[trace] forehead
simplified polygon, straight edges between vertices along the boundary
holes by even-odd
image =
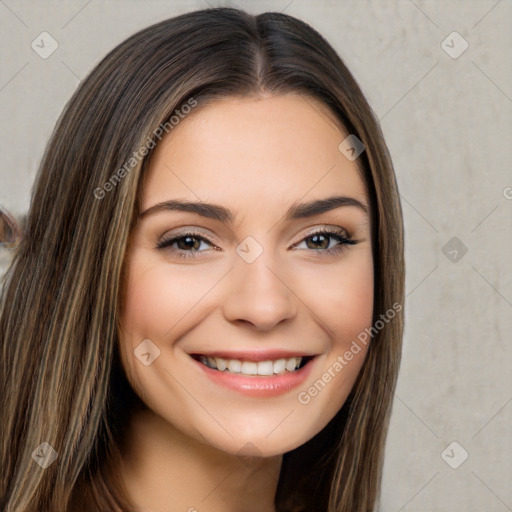
[[[291,94],[251,98],[229,98],[215,101],[194,111],[179,122],[154,150],[144,181],[141,210],[174,197],[215,201],[229,205],[236,210],[255,208],[260,211],[269,207],[290,204],[300,198],[308,199],[321,198],[338,193],[366,201],[366,189],[356,162],[348,160],[337,147],[349,134],[327,107],[311,97]]]

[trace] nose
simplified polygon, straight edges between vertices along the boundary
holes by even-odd
[[[276,265],[275,260],[264,251],[256,260],[250,263],[238,258],[233,269],[229,274],[229,284],[223,306],[223,312],[226,319],[232,322],[247,323],[260,331],[267,331],[272,329],[280,323],[295,317],[297,313],[297,298],[287,282],[286,273]]]

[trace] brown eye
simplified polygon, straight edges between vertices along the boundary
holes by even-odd
[[[205,251],[204,246],[207,245],[215,247],[212,242],[203,236],[193,232],[187,232],[178,235],[180,236],[171,236],[167,238],[164,238],[158,242],[156,248],[160,250],[168,250],[180,257],[189,258],[198,256]],[[202,246],[204,248],[200,250]]]
[[[330,244],[330,237],[323,234],[316,234],[305,240],[313,242],[310,244],[307,243],[308,247],[308,248],[315,249],[328,249]],[[309,246],[313,244],[313,247]]]
[[[201,244],[201,242],[198,237],[195,237],[187,236],[185,237],[181,237],[177,239],[176,240],[178,249],[183,250],[192,249],[196,252],[198,250]]]
[[[315,250],[319,253],[333,254],[342,251],[346,245],[353,245],[357,243],[357,241],[347,237],[345,232],[341,230],[332,231],[326,230],[322,230],[311,234],[307,237],[299,244],[295,247],[301,248],[299,246],[303,243],[305,243],[307,249]],[[333,246],[331,246],[332,240],[337,240],[337,243]]]

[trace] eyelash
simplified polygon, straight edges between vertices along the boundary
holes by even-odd
[[[340,253],[345,250],[345,245],[354,245],[358,242],[351,238],[344,236],[345,231],[339,230],[331,230],[321,229],[312,233],[311,233],[300,241],[297,245],[309,239],[319,235],[325,236],[328,238],[337,238],[340,243],[334,247],[327,249],[310,249],[318,254],[327,255],[331,255]],[[213,245],[213,242],[212,242],[199,233],[193,231],[189,231],[171,238],[165,239],[165,238],[158,242],[156,248],[160,250],[168,248],[173,244],[188,237],[209,243]],[[185,251],[172,248],[171,251],[181,258],[194,258],[201,257],[194,253],[200,253],[206,251]]]

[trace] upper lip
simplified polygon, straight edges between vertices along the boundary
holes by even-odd
[[[317,355],[299,351],[295,351],[274,349],[271,350],[268,349],[264,350],[248,350],[240,351],[242,350],[232,351],[234,350],[226,351],[207,351],[201,352],[199,351],[191,352],[190,355],[202,355],[207,357],[229,359],[252,361],[258,362],[261,361],[276,360],[284,358],[285,359],[295,357],[312,357]]]

